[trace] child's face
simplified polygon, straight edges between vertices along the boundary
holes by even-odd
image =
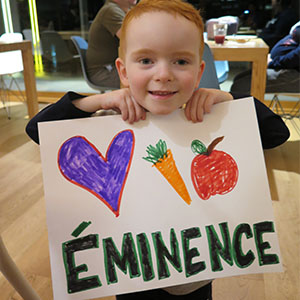
[[[155,114],[168,114],[180,107],[190,99],[195,89],[198,87],[205,64],[200,61],[200,32],[196,25],[181,16],[174,16],[165,12],[150,12],[142,15],[138,18],[133,19],[129,25],[126,34],[126,48],[124,60],[118,59],[116,64],[119,70],[120,77],[123,85],[129,86],[133,96],[138,103],[147,110]]]

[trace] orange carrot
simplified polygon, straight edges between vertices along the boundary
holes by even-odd
[[[191,204],[191,199],[188,192],[184,182],[176,166],[171,150],[167,148],[166,144],[163,140],[159,140],[155,147],[150,144],[147,148],[148,157],[142,157],[146,160],[153,163],[153,164],[161,173],[180,196],[187,204]]]

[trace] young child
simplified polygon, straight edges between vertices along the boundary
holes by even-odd
[[[233,100],[232,94],[223,91],[211,89],[197,89],[205,66],[202,60],[202,54],[204,46],[203,37],[203,23],[199,14],[191,5],[179,0],[141,0],[136,6],[129,11],[125,17],[121,30],[119,57],[116,61],[116,65],[122,84],[125,88],[107,93],[84,97],[72,92],[68,93],[56,103],[47,107],[35,116],[26,127],[26,131],[33,140],[38,142],[37,122],[68,119],[90,116],[98,110],[107,110],[112,109],[120,113],[124,121],[131,123],[141,121],[146,118],[146,112],[159,115],[171,114],[174,110],[184,107],[186,118],[193,122],[201,122],[205,114],[210,112],[213,105],[219,102]],[[117,299],[211,299],[211,281],[203,281],[173,287],[117,296]],[[284,142],[289,136],[289,131],[280,117],[276,115],[259,101],[255,100],[257,115],[264,149],[274,147]]]

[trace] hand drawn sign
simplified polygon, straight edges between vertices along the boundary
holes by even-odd
[[[178,285],[216,278],[257,273],[283,271],[267,179],[253,98],[223,102],[214,106],[214,112],[206,115],[204,122],[192,123],[187,121],[183,110],[177,110],[172,115],[160,116],[148,114],[146,122],[131,125],[124,122],[120,116],[112,116],[39,123],[39,132],[47,214],[49,249],[51,260],[53,295],[54,300],[89,299]],[[212,196],[212,186],[207,189],[214,201],[202,201],[194,189],[191,177],[191,163],[196,158],[200,162],[214,157],[215,151],[231,155],[238,167],[238,181],[233,190],[225,195]],[[167,169],[172,167],[169,149],[192,201],[189,206],[183,199],[188,200],[175,189],[179,187],[178,182],[167,181]],[[197,136],[202,141],[225,135],[227,140],[212,148],[203,145],[204,153],[192,152],[190,146]],[[204,175],[211,177],[213,170],[220,169],[219,164],[214,159],[209,169],[204,168]],[[201,150],[201,142],[193,142],[194,150]],[[255,156],[255,165],[248,159],[249,155]],[[216,181],[222,183],[220,173],[216,173]],[[243,130],[234,130],[233,129],[244,123]],[[227,166],[229,158],[225,155],[224,159]],[[177,177],[170,171],[172,179]],[[243,116],[240,111],[248,111]],[[195,175],[201,172],[195,169]],[[150,158],[145,161],[142,156]]]
[[[107,150],[105,158],[92,143],[82,136],[74,136],[64,142],[60,148],[58,154],[58,165],[62,174],[67,180],[80,187],[87,190],[101,200],[117,217],[119,214],[120,204],[123,190],[131,163],[134,149],[134,135],[132,130],[125,130],[118,133],[113,139]]]

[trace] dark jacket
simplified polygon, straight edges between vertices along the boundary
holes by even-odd
[[[265,27],[259,35],[259,37],[263,39],[270,48],[271,50],[277,42],[288,34],[290,29],[295,23],[299,21],[298,17],[294,9],[289,7],[278,13],[272,20],[271,20],[267,23]]]
[[[300,39],[300,25],[293,30],[292,35],[288,35],[282,39],[275,45],[271,51],[271,55],[272,61],[268,64],[268,68],[277,69],[275,70],[284,69],[295,69],[300,71],[300,43],[299,45]]]

